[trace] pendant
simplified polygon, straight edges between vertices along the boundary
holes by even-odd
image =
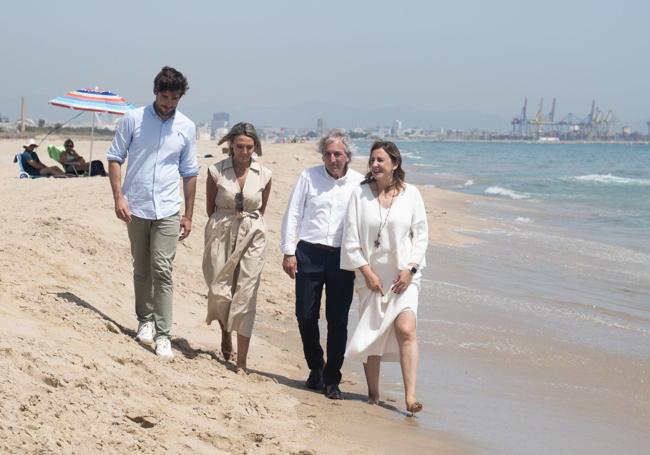
[[[379,234],[377,238],[374,242],[374,244],[375,248],[379,248],[380,246],[380,238]]]

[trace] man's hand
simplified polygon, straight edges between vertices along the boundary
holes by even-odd
[[[383,297],[384,293],[383,286],[380,279],[372,269],[367,265],[361,267],[360,270],[364,277],[366,286],[368,289],[374,292],[379,292]]]
[[[192,219],[184,215],[181,218],[180,223],[181,233],[180,231],[179,241],[181,241],[188,237],[190,235],[192,228]]]
[[[283,269],[291,279],[294,279],[297,272],[297,261],[295,255],[284,255],[282,265]]]
[[[115,202],[115,212],[117,217],[121,220],[129,224],[132,220],[128,205],[128,203],[124,197],[124,196],[120,195]]]

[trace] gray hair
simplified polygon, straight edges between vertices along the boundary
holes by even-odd
[[[355,150],[355,146],[351,142],[349,137],[341,130],[332,130],[326,135],[320,139],[317,150],[320,155],[322,155],[327,145],[331,144],[333,142],[338,141],[342,143],[349,162],[352,158],[352,154]]]

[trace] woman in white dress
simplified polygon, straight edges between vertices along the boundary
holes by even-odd
[[[359,322],[346,350],[346,359],[362,359],[368,387],[368,402],[375,405],[379,400],[379,374],[381,361],[400,361],[405,391],[406,410],[412,414],[420,411],[423,405],[416,400],[416,377],[418,358],[418,349],[416,337],[416,322],[421,270],[425,265],[425,258],[428,241],[428,229],[424,204],[417,187],[405,183],[401,155],[396,145],[388,141],[377,141],[372,145],[366,178],[353,194],[349,204],[344,225],[340,268],[356,271],[355,287],[359,297]]]

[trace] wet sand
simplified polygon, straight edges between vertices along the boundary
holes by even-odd
[[[650,268],[638,266],[649,256],[619,247],[572,238],[566,231],[527,226],[475,234],[481,243],[461,248],[434,245],[429,252],[433,266],[426,272],[421,295],[430,296],[420,304],[419,337],[421,344],[419,387],[424,399],[433,405],[434,413],[422,415],[421,425],[448,432],[471,443],[473,453],[485,454],[610,453],[644,454],[650,446],[650,304]],[[395,397],[400,391],[399,374],[396,368],[386,379],[395,381]]]

